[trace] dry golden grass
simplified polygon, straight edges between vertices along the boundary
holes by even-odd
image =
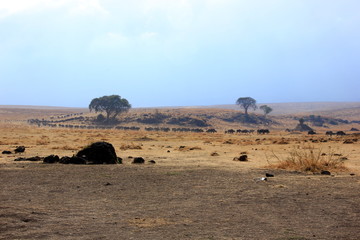
[[[137,144],[131,143],[129,144],[121,144],[121,146],[119,148],[122,150],[135,149],[140,150],[142,149],[142,145],[141,144]]]
[[[333,171],[343,171],[347,170],[344,164],[344,159],[348,159],[346,157],[342,157],[342,154],[337,154],[329,147],[328,152],[324,152],[321,148],[317,148],[313,145],[307,144],[308,145],[295,146],[290,150],[288,156],[284,158],[279,158],[276,154],[272,154],[273,158],[277,159],[279,161],[274,164],[270,164],[271,167],[281,169],[298,171],[307,172],[320,172],[324,170]]]
[[[360,158],[360,141],[353,141],[360,136],[329,137],[322,134],[310,136],[303,133],[295,134],[271,128],[271,133],[267,135],[252,134],[248,135],[232,134],[224,134],[223,129],[232,128],[247,128],[235,123],[214,122],[218,133],[167,132],[128,131],[116,130],[50,128],[27,125],[26,121],[5,121],[0,118],[0,151],[13,150],[15,146],[24,145],[27,149],[24,155],[29,157],[34,156],[46,156],[52,154],[63,156],[71,155],[85,146],[97,141],[106,141],[112,143],[120,157],[125,158],[129,156],[140,156],[148,160],[153,160],[162,165],[207,166],[235,170],[268,167],[267,156],[269,152],[276,154],[280,159],[285,159],[293,154],[293,158],[298,155],[304,158],[301,152],[305,150],[303,144],[312,142],[316,148],[327,149],[336,149],[349,155],[349,159],[343,165],[351,170],[360,172],[360,162],[356,160]],[[161,112],[179,114],[230,114],[235,110],[199,109],[162,109]],[[32,118],[31,111],[14,110],[16,116],[7,116],[12,119],[21,115],[21,119]],[[233,157],[238,157],[241,152],[247,152],[249,160],[246,164],[232,161]],[[59,111],[36,110],[36,118],[42,113],[46,119]],[[298,123],[294,120],[283,116],[280,120],[286,123],[283,127]],[[16,156],[12,155],[8,156],[0,155],[0,162],[11,162]],[[345,130],[351,126],[343,125],[330,130]],[[143,114],[147,110],[133,110],[131,114]],[[350,139],[353,144],[342,144],[346,139]],[[326,157],[322,156],[318,159],[323,160],[330,157],[329,153]],[[12,114],[7,110],[6,114]],[[314,158],[317,152],[313,152]],[[342,167],[336,167],[340,171]],[[322,133],[326,131],[317,130]],[[139,125],[143,129],[144,125]],[[181,150],[180,146],[185,146]]]

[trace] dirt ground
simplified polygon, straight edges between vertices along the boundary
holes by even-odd
[[[31,127],[21,124],[1,123],[0,150],[13,150],[16,146],[25,145],[26,151],[20,154],[0,155],[0,239],[200,239],[272,239],[276,240],[333,239],[360,239],[360,157],[359,136],[329,137],[322,134],[311,136],[281,132],[272,132],[268,135],[232,135],[221,133],[161,133],[140,131],[56,129]],[[324,175],[281,170],[270,168],[269,163],[275,163],[274,154],[283,159],[295,148],[305,148],[309,145],[326,153],[331,152],[344,157],[347,170],[331,171],[331,175]],[[113,144],[119,157],[123,158],[123,164],[111,165],[79,165],[45,164],[39,162],[13,161],[19,157],[47,156],[51,154],[70,157],[84,146],[94,141],[106,141]],[[132,157],[143,157],[147,162],[142,165],[131,164]],[[232,161],[242,154],[247,154],[250,159],[246,162]],[[260,179],[270,172],[275,177],[268,177],[266,182]],[[351,140],[351,144],[344,144],[345,140]],[[148,160],[154,160],[156,164],[150,164]]]

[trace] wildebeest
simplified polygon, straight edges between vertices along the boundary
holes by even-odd
[[[332,136],[333,134],[334,136],[334,132],[330,131],[326,131],[326,135]]]
[[[231,134],[235,133],[235,130],[233,129],[228,129],[230,130],[226,130],[225,133],[227,134]]]
[[[346,135],[346,133],[342,131],[337,131],[336,134],[338,136],[342,136]]]
[[[215,129],[211,128],[213,129],[209,129],[205,132],[210,133],[216,133],[217,132],[216,129]]]
[[[259,134],[269,134],[270,133],[269,129],[258,129],[257,132]]]

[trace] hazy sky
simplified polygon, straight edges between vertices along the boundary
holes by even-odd
[[[115,94],[125,98],[135,107],[234,104],[237,98],[250,96],[263,103],[317,101],[360,101],[360,0],[130,0],[0,0],[0,105],[41,105],[87,107],[92,98]]]

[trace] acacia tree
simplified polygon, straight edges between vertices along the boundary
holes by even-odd
[[[98,98],[94,98],[89,105],[89,108],[90,112],[93,111],[97,113],[98,112],[105,112],[106,114],[106,122],[114,121],[115,119],[120,113],[128,111],[131,107],[131,106],[128,101],[124,98],[122,98],[118,95],[111,95],[109,96],[105,96]]]
[[[266,105],[263,105],[259,107],[264,113],[265,116],[274,110],[270,107]]]
[[[250,97],[241,97],[243,98],[238,98],[238,101],[237,99],[236,104],[243,108],[244,108],[246,116],[247,114],[248,116],[248,109],[251,108],[254,110],[256,110],[257,109],[256,100]]]

